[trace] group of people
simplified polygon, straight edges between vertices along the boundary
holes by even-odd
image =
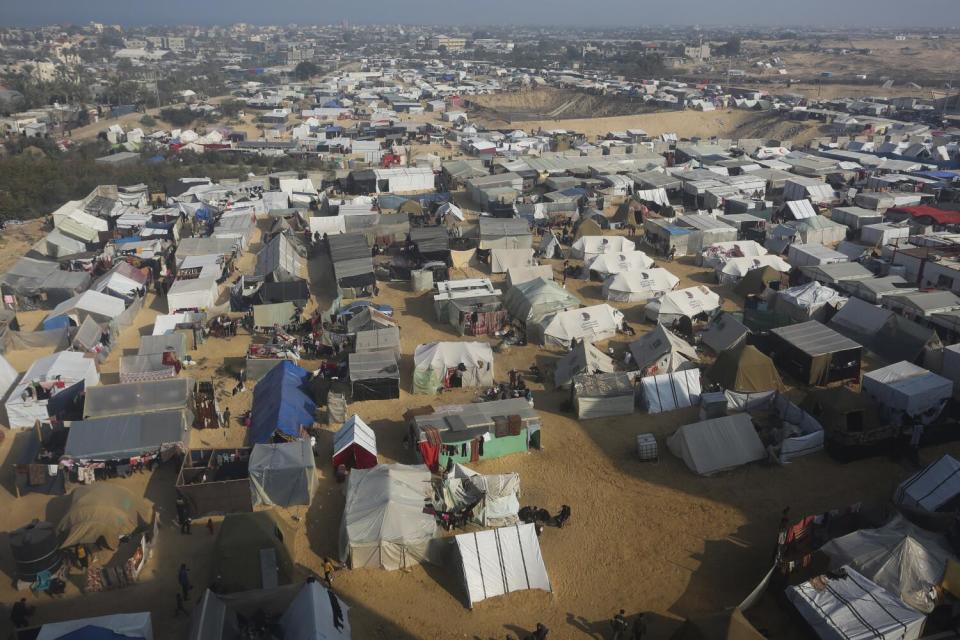
[[[558,528],[563,528],[570,519],[573,511],[569,505],[564,504],[556,515],[551,515],[548,510],[537,506],[526,506],[521,508],[518,512],[518,516],[521,522],[525,523],[534,524],[538,538],[542,533],[544,525],[551,525]]]

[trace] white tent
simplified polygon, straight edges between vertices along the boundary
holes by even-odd
[[[375,458],[377,454],[376,434],[356,413],[348,418],[334,435],[333,450],[332,458],[336,461],[339,455],[356,444]]]
[[[436,533],[436,521],[432,514],[424,513],[424,508],[433,492],[430,471],[425,465],[388,464],[366,469],[355,469],[349,474],[340,538],[340,558],[353,568],[368,567],[380,567],[388,570],[405,569],[428,560],[428,548]]]
[[[671,453],[684,460],[685,464],[696,474],[706,476],[766,458],[766,451],[759,437],[749,414],[739,413],[733,415],[707,420],[683,426],[667,439],[667,445]]]
[[[618,369],[615,361],[592,344],[587,342],[578,342],[576,346],[559,360],[554,371],[554,383],[556,388],[568,388],[572,382],[575,375],[582,373],[592,374],[598,371],[602,373],[612,373]]]
[[[100,380],[95,361],[79,352],[58,352],[35,361],[7,399],[6,406],[10,428],[20,429],[33,427],[36,420],[47,421],[49,417],[47,406],[50,398],[36,399],[35,394],[27,396],[26,389],[35,381],[42,387],[49,391],[51,397],[77,382],[83,381],[87,389],[98,384]]]
[[[930,424],[938,417],[953,393],[953,382],[905,360],[891,365],[865,373],[862,384],[864,393],[875,399],[882,408],[883,415],[894,425],[902,425],[906,416],[920,421],[924,424]]]
[[[821,640],[916,640],[922,636],[926,616],[903,603],[898,597],[891,594],[850,567],[843,567],[843,575],[822,575],[801,584],[787,588],[786,595]]]
[[[573,339],[584,340],[588,342],[594,342],[614,337],[623,322],[623,313],[607,304],[601,304],[588,307],[559,312],[547,321],[543,331],[545,344],[563,347],[568,347]]]
[[[537,250],[539,256],[549,259],[560,259],[564,257],[563,249],[558,237],[553,231],[547,230],[544,234],[543,238]]]
[[[455,540],[459,554],[470,609],[475,603],[485,599],[517,591],[532,589],[552,591],[533,523],[458,535]]]
[[[473,515],[473,522],[483,527],[500,527],[518,524],[520,483],[519,474],[509,473],[490,475],[481,475],[462,465],[456,463],[452,474],[447,474],[444,480],[440,506],[441,511],[460,511],[469,508]]]
[[[609,253],[598,256],[589,263],[589,270],[593,273],[597,274],[601,279],[610,275],[625,272],[648,269],[654,266],[654,261],[641,251],[632,251],[621,253]]]
[[[648,320],[668,325],[681,317],[693,318],[701,314],[708,314],[719,308],[720,304],[719,296],[703,285],[686,288],[669,292],[658,298],[647,303],[644,312]]]
[[[831,540],[819,549],[830,557],[831,567],[835,569],[845,565],[851,566],[863,575],[891,593],[898,594],[903,602],[917,610],[926,613],[932,612],[936,605],[936,598],[931,598],[930,593],[943,579],[948,560],[956,560],[945,537],[922,529],[912,524],[898,513],[892,520],[880,528],[859,530]]]
[[[935,512],[952,503],[960,493],[960,461],[947,454],[909,478],[899,485],[893,498],[896,504],[929,512]]]
[[[699,369],[688,369],[677,372],[645,377],[640,379],[644,403],[649,413],[658,413],[695,406],[699,403],[701,390]]]
[[[190,309],[204,310],[215,306],[218,296],[218,286],[215,278],[200,278],[191,280],[177,280],[171,287],[167,294],[167,301],[169,313],[174,313],[181,310]]]
[[[580,259],[589,265],[597,256],[614,253],[627,253],[635,251],[635,243],[622,236],[583,236],[574,242],[570,250],[571,258]]]
[[[775,310],[788,316],[798,322],[812,319],[819,320],[825,320],[826,306],[840,307],[847,299],[834,289],[814,281],[809,283],[789,288],[778,293],[774,305]]]
[[[437,209],[437,214],[444,217],[448,215],[452,216],[460,221],[464,221],[465,217],[463,211],[455,204],[451,202],[446,202]]]
[[[716,268],[726,261],[733,258],[749,258],[766,255],[768,250],[755,241],[744,240],[738,241],[717,242],[710,245],[701,251],[701,261],[703,266],[709,268]]]
[[[447,388],[456,384],[455,380],[459,378],[461,387],[478,387],[491,386],[493,382],[493,353],[489,344],[480,342],[435,342],[416,346],[414,355],[413,391],[418,394],[432,394],[442,387]]]
[[[645,302],[650,299],[658,297],[674,289],[680,283],[680,279],[664,268],[654,268],[646,270],[626,271],[609,276],[603,284],[603,293],[606,299],[618,302]]]
[[[88,315],[98,322],[108,322],[124,313],[126,306],[123,300],[117,297],[91,290],[88,290],[59,304],[48,315],[44,322],[50,319],[63,316],[68,317],[73,325],[79,326]]]
[[[346,233],[346,218],[341,214],[336,216],[315,216],[308,218],[311,235],[317,234],[324,235],[336,235]]]
[[[19,374],[16,370],[6,359],[3,355],[0,355],[0,400],[6,399],[7,394],[17,381]]]
[[[532,281],[540,278],[544,278],[548,280],[553,280],[554,276],[553,267],[549,265],[540,265],[536,266],[516,267],[508,267],[505,281],[507,288],[520,284]]]
[[[794,243],[789,245],[787,252],[787,260],[793,266],[798,267],[830,264],[842,262],[849,262],[849,256],[829,248],[821,244],[811,243]]]
[[[653,375],[672,372],[695,367],[699,358],[694,348],[684,340],[664,327],[659,323],[654,330],[643,335],[640,339],[629,344],[629,348],[635,363],[642,375]]]
[[[280,619],[279,624],[283,631],[283,640],[324,640],[351,639],[351,633],[347,604],[318,582],[306,582]],[[334,612],[332,599],[336,599],[341,617],[341,624],[339,630],[334,623]]]
[[[44,624],[36,636],[37,640],[57,640],[87,627],[93,627],[107,630],[113,634],[135,640],[153,640],[153,633],[151,615],[148,611],[138,613],[123,613]],[[106,637],[105,633],[94,637]],[[78,634],[77,637],[88,637]]]
[[[722,284],[737,284],[750,270],[767,267],[771,267],[782,273],[788,273],[791,269],[791,265],[782,258],[775,255],[763,255],[755,257],[732,258],[715,268],[718,282]]]
[[[490,264],[492,273],[506,273],[510,268],[527,267],[536,266],[536,262],[533,249],[501,249],[495,248],[491,250]]]

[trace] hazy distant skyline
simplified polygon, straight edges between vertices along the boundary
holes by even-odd
[[[774,0],[486,0],[468,2],[464,0],[426,0],[346,2],[331,3],[302,0],[8,0],[0,22],[4,26],[40,26],[48,24],[96,22],[127,25],[228,24],[239,22],[262,24],[325,24],[348,20],[355,24],[517,25],[572,26],[715,25],[800,26],[951,27],[960,26],[960,0]]]

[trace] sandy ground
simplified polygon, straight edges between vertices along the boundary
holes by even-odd
[[[695,411],[578,421],[560,409],[566,395],[533,385],[536,405],[543,418],[543,450],[483,462],[474,466],[482,473],[519,472],[524,502],[557,510],[562,503],[572,505],[573,517],[567,528],[545,530],[541,543],[554,592],[524,592],[485,601],[468,610],[455,563],[392,572],[370,569],[340,572],[334,587],[349,604],[355,638],[499,638],[528,631],[540,620],[559,638],[602,638],[608,629],[606,621],[618,609],[651,612],[651,638],[666,637],[683,617],[710,613],[736,604],[755,585],[767,566],[781,508],[789,504],[796,514],[815,513],[861,500],[884,500],[909,470],[882,458],[841,466],[819,453],[782,467],[753,465],[711,478],[696,477],[664,449],[659,463],[638,463],[635,454],[635,435],[651,431],[660,441],[681,425],[697,420]],[[62,599],[25,595],[37,608],[36,623],[118,611],[151,610],[157,638],[184,638],[188,620],[173,617],[176,567],[183,561],[191,568],[194,585],[208,585],[213,539],[199,521],[192,536],[181,536],[172,524],[175,468],[167,465],[154,473],[117,481],[159,506],[163,524],[155,554],[139,583],[122,591],[82,595],[73,583]],[[353,403],[348,409],[361,415],[377,433],[381,462],[415,462],[414,454],[400,444],[405,431],[399,415],[409,407],[471,401],[473,390],[454,391],[441,398],[409,394],[413,350],[422,342],[459,339],[451,328],[433,320],[430,295],[412,294],[404,283],[382,285],[379,301],[394,306],[402,328],[402,392],[400,400]],[[318,568],[323,556],[336,554],[344,495],[331,477],[329,462],[334,427],[327,427],[320,444],[318,492],[310,509],[289,509],[285,515],[298,532],[297,548],[298,580]],[[199,364],[188,375],[214,380],[234,417],[250,407],[252,391],[229,397],[226,392],[251,338],[242,335],[232,339],[211,339],[192,354]],[[13,498],[10,450],[14,439],[22,447],[23,438],[3,429],[0,459],[4,460],[0,501],[5,531],[62,512],[63,501],[37,495]],[[115,383],[119,355],[135,348],[165,304],[152,298],[102,367],[104,383]],[[548,369],[559,354],[533,345],[498,354],[495,365],[498,380],[511,368],[525,369],[534,362]],[[192,446],[241,445],[245,430],[236,424],[228,430],[193,431]],[[323,304],[329,297],[329,271],[322,255],[310,261],[311,288]],[[711,275],[684,259],[664,265],[683,279],[682,286],[711,283]],[[10,603],[16,595],[11,587],[12,561],[6,544],[0,539],[0,601]],[[599,283],[571,280],[566,284],[588,304],[601,303]],[[40,354],[25,350],[9,354],[10,362],[21,372]],[[619,305],[635,327],[641,328],[642,305]],[[241,262],[241,269],[252,269],[254,244]],[[611,343],[619,357],[626,345],[622,339]],[[734,309],[738,300],[726,291],[727,308]],[[38,323],[42,315],[33,313],[24,320]],[[482,274],[472,268],[456,277]],[[929,461],[941,450],[922,452]]]

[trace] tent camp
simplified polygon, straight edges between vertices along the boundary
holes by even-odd
[[[299,311],[294,303],[289,301],[270,304],[262,304],[254,305],[252,309],[253,313],[253,325],[255,330],[271,330],[276,327],[283,328],[295,323],[299,316]]]
[[[827,321],[828,312],[828,304],[831,309],[840,308],[847,299],[834,289],[814,281],[809,283],[790,288],[779,292],[774,303],[774,307],[777,312],[785,315],[797,322],[808,320],[814,320]]]
[[[270,588],[289,583],[293,577],[294,572],[296,532],[279,512],[271,509],[250,513],[227,514],[218,527],[217,536],[214,542],[212,574],[219,577],[221,591],[227,593]]]
[[[617,366],[614,360],[592,344],[585,341],[578,341],[576,345],[567,353],[561,357],[557,363],[554,373],[554,382],[555,388],[568,388],[572,382],[575,375],[582,373],[592,374],[597,372],[604,373],[611,373],[617,371]]]
[[[406,569],[429,560],[428,555],[430,545],[436,534],[436,518],[424,510],[432,494],[430,469],[422,465],[386,464],[367,469],[354,469],[348,477],[344,510],[340,535],[340,559],[352,568],[377,567],[389,570]]]
[[[126,307],[123,299],[103,293],[88,290],[57,305],[43,321],[43,329],[52,329],[64,326],[80,326],[87,317],[91,317],[97,322],[102,324],[107,323],[121,315]]]
[[[700,372],[696,369],[689,369],[676,372],[641,378],[642,402],[649,413],[658,413],[691,407],[699,404],[701,391]]]
[[[528,341],[539,343],[543,341],[544,320],[561,311],[576,309],[580,306],[579,298],[552,280],[540,278],[509,288],[503,298],[504,305],[512,318],[526,326]]]
[[[749,414],[739,413],[683,426],[667,439],[667,446],[674,455],[684,460],[685,464],[696,474],[706,476],[766,458],[766,451],[757,433]]]
[[[858,447],[874,444],[895,436],[899,431],[880,419],[878,406],[867,396],[844,387],[835,387],[827,389],[815,389],[810,392],[800,405],[802,409],[815,418],[823,426],[825,442],[829,451],[837,453],[855,452]]]
[[[789,273],[792,266],[780,257],[775,255],[765,255],[754,257],[732,258],[717,266],[715,271],[718,282],[722,284],[734,285],[738,283],[752,270],[766,268],[771,268],[781,273]]]
[[[929,424],[936,420],[953,394],[953,385],[952,381],[909,362],[902,361],[864,374],[862,384],[863,392],[873,398],[881,408],[881,416],[896,426],[918,422]]]
[[[755,241],[749,240],[721,242],[714,243],[704,248],[700,254],[700,261],[704,267],[715,269],[730,259],[739,258],[751,258],[769,254],[767,249]]]
[[[468,607],[473,608],[474,604],[485,599],[521,590],[540,589],[548,592],[552,590],[533,523],[457,535],[455,539],[467,594]]]
[[[512,267],[507,269],[505,282],[508,289],[513,286],[531,281],[540,278],[544,278],[551,281],[554,277],[553,267],[549,265],[537,265],[539,266],[521,267]]]
[[[725,312],[721,312],[714,317],[701,335],[701,342],[711,349],[717,356],[724,351],[731,349],[743,343],[751,331],[733,314]]]
[[[897,314],[887,309],[875,306],[858,298],[850,298],[842,308],[831,319],[828,326],[862,345],[882,359],[892,363],[904,360],[914,363],[923,363],[928,357],[942,352],[943,345],[935,329],[920,324]]]
[[[831,540],[821,547],[820,551],[830,557],[831,568],[836,569],[847,564],[889,592],[900,596],[904,603],[921,612],[931,613],[937,604],[937,597],[931,594],[944,577],[948,560],[957,561],[946,538],[913,525],[898,513],[885,525],[876,529],[862,529]]]
[[[499,527],[515,525],[519,522],[519,512],[520,476],[515,473],[508,473],[492,475],[481,475],[460,464],[454,464],[453,472],[446,474],[441,482],[440,499],[435,505],[440,512],[470,512],[474,523],[484,527]]]
[[[348,617],[349,607],[331,590],[324,587],[317,581],[305,583],[282,616],[279,622],[285,640],[333,640],[342,639],[349,640],[351,636],[351,629]]]
[[[538,256],[548,259],[562,259],[564,255],[562,246],[555,232],[547,229],[544,234],[537,251]]]
[[[0,278],[0,282],[6,295],[14,295],[21,304],[33,308],[39,305],[56,305],[87,289],[91,283],[91,276],[83,271],[65,271],[60,269],[58,263],[29,257],[22,257],[5,273]]]
[[[70,495],[70,505],[67,512],[57,525],[58,532],[61,536],[60,548],[67,548],[82,544],[94,545],[102,536],[110,547],[116,549],[120,538],[147,526],[150,521],[151,510],[143,499],[135,495],[125,488],[115,484],[96,483],[76,488]]]
[[[532,267],[537,265],[537,261],[534,257],[534,253],[532,249],[491,249],[490,264],[492,273],[506,273],[509,269]]]
[[[71,422],[69,427],[62,460],[97,462],[124,460],[148,454],[160,454],[165,457],[172,450],[185,451],[189,444],[192,419],[188,421],[183,411],[159,411],[134,415],[123,415]]]
[[[377,446],[375,432],[356,414],[346,420],[334,436],[332,460],[334,468],[338,468],[342,465],[348,469],[368,469],[377,465]]]
[[[583,236],[576,240],[570,249],[570,256],[575,259],[583,260],[585,264],[591,264],[594,259],[605,254],[624,254],[634,252],[636,247],[633,242],[622,236],[597,236]]]
[[[821,385],[859,377],[862,347],[858,344],[818,322],[812,321],[772,329],[771,334],[773,339],[768,352],[779,367],[789,373],[804,384]]]
[[[189,280],[177,280],[170,288],[166,295],[168,309],[168,313],[174,313],[185,310],[205,310],[215,306],[219,294],[218,285],[215,278],[206,277]]]
[[[741,411],[748,412],[755,416],[757,430],[768,449],[782,463],[786,463],[795,458],[814,453],[823,449],[825,441],[825,433],[822,425],[815,417],[790,400],[787,396],[778,391],[755,392],[745,393],[727,390],[723,394],[727,404],[727,410],[731,412]]]
[[[85,357],[84,353],[64,351],[39,358],[34,362],[7,398],[6,407],[10,429],[21,429],[33,427],[36,420],[47,422],[50,417],[48,412],[51,399],[77,383],[83,383],[83,388],[88,390],[99,383],[100,379],[94,359]]]
[[[636,394],[634,383],[636,373],[618,373],[583,373],[573,376],[572,388],[573,405],[578,419],[588,419],[632,414],[635,410]]]
[[[414,357],[413,392],[417,394],[434,394],[443,388],[472,387],[485,387],[493,384],[493,351],[488,343],[476,342],[435,342],[416,346]]]
[[[510,249],[532,249],[532,235],[527,221],[523,219],[511,218],[480,217],[479,222],[479,249],[483,250]]]
[[[946,453],[936,461],[928,465],[922,470],[914,474],[898,486],[894,495],[894,502],[899,505],[927,512],[953,512],[960,493],[960,461]]]
[[[845,566],[842,573],[822,575],[801,584],[787,587],[786,596],[818,637],[825,640],[916,640],[922,636],[926,615],[904,604],[898,597],[868,579],[849,566]]]
[[[645,316],[649,321],[669,325],[682,317],[694,319],[702,315],[708,315],[720,307],[719,296],[703,285],[699,285],[669,292],[658,298],[647,303],[644,312]]]
[[[737,348],[721,352],[715,362],[705,371],[704,376],[711,381],[720,385],[723,389],[743,393],[753,393],[767,391],[784,391],[785,387],[772,360],[752,345],[743,345]]]
[[[268,242],[256,257],[255,276],[264,277],[276,282],[290,281],[303,278],[305,274],[304,260],[298,253],[294,244],[285,234],[281,233]]]
[[[291,442],[262,444],[255,444],[250,456],[248,465],[252,504],[288,507],[295,505],[310,505],[316,487],[314,458],[309,439]]]
[[[615,336],[623,323],[623,313],[607,304],[602,304],[559,312],[544,321],[542,344],[566,348],[570,346],[573,340],[582,340],[590,342],[594,342],[611,338]]]
[[[603,284],[603,295],[608,300],[619,302],[633,302],[642,303],[671,291],[678,285],[680,280],[666,269],[660,268],[654,268],[645,270],[621,272],[608,277]]]
[[[666,328],[661,324],[657,324],[653,330],[643,335],[640,339],[629,344],[629,348],[635,364],[643,376],[674,372],[684,369],[695,368],[699,358],[694,348],[684,340]]]
[[[148,611],[140,613],[118,613],[109,615],[71,620],[62,622],[45,623],[34,637],[38,640],[154,640],[151,615]]]
[[[269,443],[276,437],[287,439],[299,439],[304,429],[314,425],[316,406],[306,386],[310,373],[289,361],[283,361],[276,365],[258,381],[254,389],[248,438],[251,444]]]
[[[400,373],[395,354],[391,351],[373,351],[375,352],[353,353],[348,355],[348,376],[351,392],[351,397],[354,401],[392,399],[400,398]]]
[[[655,262],[642,251],[633,251],[628,253],[609,253],[598,256],[589,264],[590,277],[596,280],[603,280],[611,275],[626,272],[633,272],[651,269]]]
[[[771,287],[780,288],[782,282],[786,281],[784,274],[771,267],[764,267],[748,271],[740,281],[734,288],[735,293],[743,297],[751,295],[761,295]]]

